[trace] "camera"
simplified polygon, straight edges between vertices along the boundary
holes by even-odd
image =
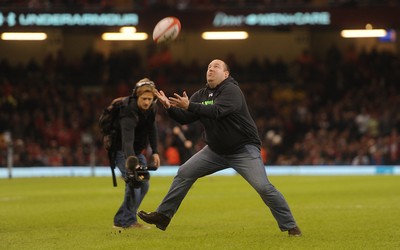
[[[150,175],[148,171],[146,166],[140,166],[140,167],[132,171],[131,169],[127,169],[126,175],[125,178],[125,182],[129,185],[134,188],[138,188],[142,186],[145,182],[149,181],[150,177]]]
[[[125,170],[126,168],[125,182],[129,185],[134,188],[138,188],[142,186],[145,182],[149,181],[150,177],[149,170],[157,170],[157,167],[149,166],[140,164],[139,159],[135,156],[129,156],[126,161]]]

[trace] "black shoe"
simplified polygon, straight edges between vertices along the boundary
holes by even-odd
[[[296,226],[296,227],[293,228],[288,230],[288,233],[289,237],[298,237],[302,236],[302,234],[300,228]]]
[[[171,219],[166,216],[162,214],[157,212],[153,212],[147,213],[143,211],[141,211],[137,213],[140,218],[147,223],[151,224],[155,224],[157,228],[161,229],[161,230],[165,231],[170,222]]]

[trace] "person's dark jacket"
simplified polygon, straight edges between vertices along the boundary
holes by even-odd
[[[199,90],[191,96],[188,110],[172,107],[168,109],[168,113],[173,119],[182,124],[187,124],[195,121],[200,120],[204,127],[204,140],[213,151],[220,154],[233,154],[245,145],[251,144],[260,148],[261,144],[255,123],[249,112],[245,98],[237,82],[231,77],[230,76],[213,89],[206,87]]]
[[[120,116],[121,138],[121,147],[126,157],[139,154],[150,144],[151,149],[153,154],[158,153],[157,134],[157,128],[155,120],[156,116],[156,104],[153,104],[149,110],[145,111],[141,111],[138,107],[136,98],[131,97],[128,106],[121,107]]]

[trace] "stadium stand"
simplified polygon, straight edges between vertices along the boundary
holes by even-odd
[[[396,108],[400,106],[399,74],[400,60],[399,55],[385,51],[342,51],[333,46],[322,60],[316,59],[306,50],[291,62],[272,61],[267,58],[261,61],[255,59],[245,65],[234,63],[233,58],[225,60],[232,65],[232,74],[240,81],[263,141],[264,160],[267,165],[387,165],[400,164],[400,116]],[[100,166],[108,164],[106,154],[102,147],[97,122],[101,110],[116,96],[129,94],[132,87],[130,83],[141,77],[144,72],[168,92],[181,91],[182,87],[177,82],[186,82],[185,88],[195,87],[203,82],[202,70],[195,61],[187,66],[180,63],[167,63],[157,65],[158,70],[152,70],[135,51],[117,53],[106,60],[100,53],[89,51],[78,61],[68,64],[60,53],[57,57],[49,56],[43,62],[31,61],[25,64],[12,65],[6,60],[0,61],[0,133],[11,132],[12,137],[14,166],[86,166],[93,164]],[[160,110],[159,117],[160,150],[163,164],[181,162],[202,146],[198,125],[179,127],[185,136],[186,142],[172,129],[177,126]],[[0,166],[6,166],[6,143],[0,140]],[[110,85],[119,85],[111,89]]]

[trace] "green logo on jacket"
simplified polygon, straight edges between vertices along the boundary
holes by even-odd
[[[201,104],[206,105],[210,105],[214,104],[214,100],[209,100],[201,102]]]

